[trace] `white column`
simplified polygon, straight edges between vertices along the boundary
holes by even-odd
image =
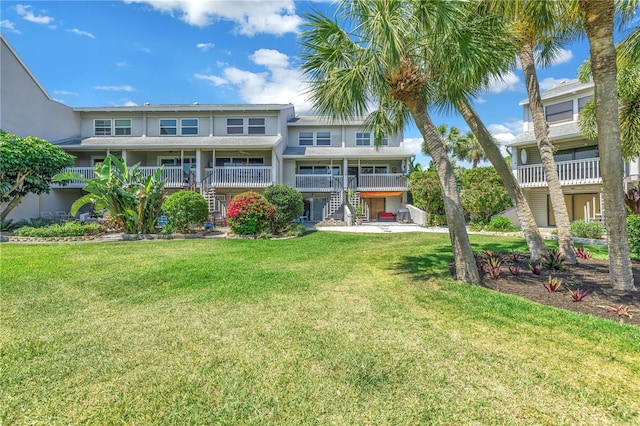
[[[129,165],[127,159],[127,152],[124,148],[121,152],[122,159],[124,163],[128,168]]]
[[[342,172],[343,176],[343,187],[346,188],[347,188],[349,176],[348,178],[348,162],[347,158],[344,158],[343,161],[343,168]],[[344,138],[343,140],[343,145],[344,143]]]
[[[147,116],[146,112],[143,112],[142,121],[142,137],[146,137],[147,133]]]
[[[272,183],[274,184],[278,183],[279,180],[276,173],[280,170],[277,166],[278,162],[278,159],[276,153],[276,147],[272,148]]]
[[[213,137],[214,131],[214,126],[213,111],[210,112],[209,121],[209,137]]]
[[[197,185],[198,184],[200,184],[202,179],[202,170],[203,172],[202,160],[201,149],[197,148],[199,149],[196,149],[196,173],[195,177]]]

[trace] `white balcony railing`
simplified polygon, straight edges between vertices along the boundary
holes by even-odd
[[[161,178],[167,181],[165,187],[180,187],[185,185],[185,178],[182,167],[169,166],[165,166],[162,171]],[[94,167],[73,167],[64,169],[64,172],[75,172],[80,174],[85,179],[90,179],[94,178]],[[78,180],[68,181],[67,185],[63,186],[58,184],[52,184],[52,187],[80,188],[85,186],[85,184]],[[140,167],[141,172],[145,176],[153,175],[160,167]]]
[[[402,174],[361,174],[358,178],[358,190],[377,191],[387,191],[391,190],[396,191],[405,191],[409,189],[408,178]]]
[[[241,167],[224,167],[206,168],[203,182],[207,185],[219,188],[223,187],[254,188],[266,187],[272,184],[272,166],[243,166]]]
[[[298,174],[295,176],[296,188],[300,190],[311,190],[321,192],[334,192],[340,190],[343,176],[326,174],[322,175],[302,174]]]
[[[600,171],[599,158],[591,158],[591,159],[557,162],[556,165],[561,185],[594,184],[598,184],[602,182],[602,177]],[[546,179],[542,163],[533,165],[519,166],[517,169],[517,177],[518,181],[522,187],[542,187],[547,186]]]

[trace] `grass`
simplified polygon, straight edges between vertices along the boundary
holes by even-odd
[[[1,370],[0,405],[2,424],[275,424],[599,424],[640,424],[640,328],[546,307],[522,299],[451,281],[447,267],[451,254],[447,235],[425,234],[356,235],[316,232],[299,239],[275,241],[243,240],[200,240],[24,245],[2,244],[0,319]],[[523,239],[472,235],[474,250],[527,251]]]

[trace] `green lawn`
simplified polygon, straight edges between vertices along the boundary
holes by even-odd
[[[640,328],[550,308],[480,288],[452,282],[446,266],[451,257],[448,234],[410,234],[362,235],[316,232],[299,239],[272,241],[240,240],[199,240],[27,245],[1,244],[2,296],[0,300],[0,407],[2,424],[194,424],[254,425],[312,424],[360,425],[469,424],[640,424]],[[526,250],[523,239],[471,235],[474,250]]]

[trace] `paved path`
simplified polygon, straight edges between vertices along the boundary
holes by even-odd
[[[383,223],[366,223],[356,226],[327,226],[313,227],[320,231],[349,232],[350,233],[395,233],[418,232],[448,233],[448,228],[444,227],[423,227],[419,225],[413,224]]]

